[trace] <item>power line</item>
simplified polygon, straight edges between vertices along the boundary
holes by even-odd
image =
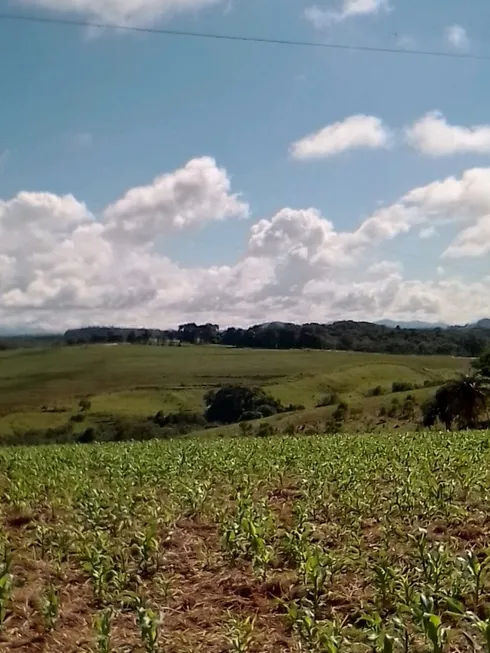
[[[80,20],[6,13],[0,13],[0,20],[6,20],[50,24],[62,26],[69,26],[137,32],[169,36],[184,37],[264,44],[328,49],[335,50],[422,56],[455,59],[480,60],[490,61],[490,55],[451,52],[432,50],[408,49],[389,47],[380,47],[326,42],[306,41],[227,34],[202,32],[158,28],[130,26]]]

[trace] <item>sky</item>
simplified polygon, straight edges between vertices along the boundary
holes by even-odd
[[[241,326],[270,321],[413,320],[465,323],[490,316],[490,54],[485,31],[490,19],[490,5],[484,0],[440,0],[163,0],[5,0],[9,14],[138,28],[152,28],[396,49],[401,53],[342,50],[184,37],[119,29],[0,19],[0,327],[57,330],[93,323],[167,328],[189,321]],[[409,54],[414,50],[445,52],[456,58]]]

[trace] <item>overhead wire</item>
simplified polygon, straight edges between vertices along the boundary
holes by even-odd
[[[0,12],[0,20],[5,21],[32,22],[31,23],[90,28],[105,30],[126,31],[177,37],[205,39],[285,46],[350,51],[445,58],[456,59],[490,61],[490,55],[465,52],[453,52],[441,50],[429,50],[361,45],[332,42],[299,40],[280,38],[208,32],[204,32],[129,25],[123,25],[78,19]]]

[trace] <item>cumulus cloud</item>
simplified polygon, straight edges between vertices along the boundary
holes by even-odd
[[[333,10],[330,8],[323,8],[316,5],[309,7],[305,10],[305,17],[312,23],[315,28],[320,29],[327,27],[333,24],[342,22],[350,18],[377,14],[383,10],[388,11],[390,7],[388,0],[341,0],[337,9]]]
[[[490,125],[481,125],[466,127],[449,124],[440,112],[430,112],[406,129],[405,133],[408,144],[424,154],[437,157],[466,153],[490,154]]]
[[[479,257],[490,253],[490,215],[484,215],[476,223],[460,232],[456,238],[443,254],[444,257],[452,258],[469,257]]]
[[[437,233],[436,229],[432,224],[431,226],[421,229],[419,233],[419,237],[422,239],[429,239],[433,237]]]
[[[248,217],[250,207],[236,194],[230,194],[230,181],[225,170],[217,167],[214,159],[206,157],[189,161],[183,168],[171,173],[155,178],[150,185],[133,188],[120,199],[106,208],[104,215],[108,231],[112,237],[126,238],[133,242],[147,242],[158,236],[166,234],[170,229],[183,229],[199,226],[211,221],[224,219],[228,217]]]
[[[149,25],[162,18],[170,18],[177,14],[185,12],[193,12],[219,4],[223,0],[13,0],[19,4],[52,11],[58,11],[67,14],[77,14],[92,20],[97,20],[109,23],[113,23],[123,26],[142,26]]]
[[[290,150],[292,157],[301,160],[331,157],[352,149],[376,149],[388,147],[392,134],[379,118],[373,116],[359,115],[353,115],[344,120],[331,124],[316,132],[310,134],[292,144]]]
[[[445,33],[445,39],[448,45],[452,47],[453,49],[462,51],[468,49],[470,44],[469,38],[466,29],[459,25],[455,24],[446,28]]]
[[[339,318],[378,319],[384,316],[452,321],[466,321],[487,313],[490,278],[468,283],[450,277],[451,259],[457,256],[481,256],[488,253],[490,204],[490,169],[470,169],[460,177],[449,177],[409,191],[390,206],[379,208],[351,230],[342,230],[315,208],[284,208],[251,224],[241,257],[231,265],[184,267],[162,253],[168,234],[195,229],[215,220],[238,219],[249,214],[248,206],[232,188],[229,175],[210,158],[194,159],[178,170],[165,173],[146,186],[130,189],[98,215],[93,215],[86,205],[70,195],[59,196],[46,192],[22,192],[0,203],[0,319],[5,326],[43,327],[57,329],[91,323],[111,323],[167,327],[188,320],[211,320],[223,324],[248,324],[267,320],[326,321]],[[460,221],[461,231],[444,255],[448,262],[445,275],[430,282],[404,278],[402,262],[390,261],[377,256],[379,246],[415,228],[428,229],[449,220]]]

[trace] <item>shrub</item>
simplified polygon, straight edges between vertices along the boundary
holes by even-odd
[[[254,420],[260,419],[264,418],[261,412],[257,411],[245,411],[241,416],[239,421],[241,423]]]
[[[259,437],[269,437],[275,435],[276,431],[275,428],[269,423],[265,422],[260,424],[255,434]]]
[[[414,384],[413,384],[406,382],[397,381],[392,383],[392,393],[408,391],[415,389],[415,388]]]
[[[241,421],[239,425],[240,434],[243,436],[249,436],[253,434],[253,426],[247,421]]]
[[[93,427],[89,427],[79,436],[78,441],[79,443],[83,443],[84,444],[94,442],[96,437],[96,431]]]
[[[87,398],[82,398],[81,400],[80,398],[79,404],[78,404],[81,411],[87,411],[91,409],[91,403],[89,399]]]
[[[348,403],[342,402],[340,403],[339,403],[336,409],[333,413],[332,416],[335,420],[339,420],[343,421],[347,418],[349,411]]]
[[[283,412],[293,412],[305,410],[305,406],[301,404],[294,404],[290,403],[289,405],[283,408]]]
[[[338,403],[339,403],[339,397],[337,393],[336,392],[332,392],[323,396],[317,404],[316,406],[319,407],[324,407],[334,405]]]
[[[205,427],[207,423],[202,414],[190,411],[181,411],[174,413],[165,414],[163,411],[159,411],[153,418],[154,423],[161,428],[172,428],[176,434],[182,434]]]
[[[266,404],[262,405],[257,408],[257,412],[264,418],[270,417],[277,414],[277,409],[273,406],[269,404]]]
[[[368,391],[367,396],[379,396],[383,395],[385,391],[382,387],[382,386],[379,385],[373,388]]]
[[[249,388],[242,386],[227,386],[215,391],[211,391],[206,394],[204,398],[206,406],[206,411],[205,415],[208,422],[227,424],[235,423],[239,421],[244,413],[251,411],[258,411],[267,405],[274,409],[277,412],[284,412],[284,408],[280,402],[269,395],[259,388]]]

